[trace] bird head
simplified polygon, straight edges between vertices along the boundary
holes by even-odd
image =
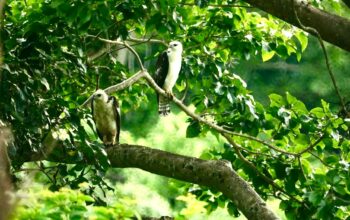
[[[107,102],[108,100],[108,96],[104,90],[99,89],[93,94],[93,98],[96,102],[97,101]]]
[[[168,54],[173,53],[177,53],[181,54],[183,50],[183,46],[182,46],[181,42],[177,41],[171,41],[169,44],[167,51]]]

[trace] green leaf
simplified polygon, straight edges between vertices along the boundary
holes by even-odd
[[[240,215],[240,214],[236,206],[231,202],[229,202],[227,206],[227,209],[230,215],[235,217],[239,217]]]
[[[270,106],[273,107],[273,106],[280,107],[285,105],[286,104],[284,98],[281,96],[277,94],[270,94],[269,97],[271,103]]]
[[[324,158],[324,162],[329,165],[334,165],[339,164],[339,157],[335,155],[328,155],[330,156],[327,156]]]
[[[324,195],[323,192],[319,191],[314,191],[310,192],[307,194],[309,202],[310,201],[313,205],[317,205],[320,204],[321,201]]]
[[[302,51],[303,53],[306,48],[308,44],[308,37],[306,33],[302,31],[298,32],[295,35],[299,41],[301,45],[301,46]]]
[[[307,146],[310,142],[310,136],[305,134],[298,134],[296,138],[295,139],[296,143],[297,143],[303,146]]]
[[[308,112],[308,111],[304,103],[300,101],[295,97],[293,96],[288,92],[286,92],[286,98],[288,103],[291,107],[294,110],[301,114],[307,114]]]
[[[317,107],[313,109],[309,112],[314,115],[318,118],[322,118],[325,117],[325,114],[322,108],[321,107]]]
[[[201,127],[198,121],[192,121],[188,127],[187,128],[186,133],[186,137],[189,138],[193,138],[199,136],[199,135],[201,132]]]
[[[276,52],[274,51],[270,51],[262,50],[262,58],[263,62],[265,62],[271,59],[272,59]]]

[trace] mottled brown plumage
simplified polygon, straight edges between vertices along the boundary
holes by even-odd
[[[114,145],[119,143],[120,129],[120,112],[119,105],[117,99],[113,96],[109,96],[102,90],[97,90],[94,94],[91,106],[93,118],[96,126],[96,130],[99,137],[105,145]]]

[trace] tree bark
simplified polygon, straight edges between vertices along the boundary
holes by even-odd
[[[279,219],[266,205],[266,204],[247,182],[240,178],[237,173],[233,170],[230,162],[222,160],[206,160],[174,154],[160,150],[134,145],[123,144],[123,145],[107,149],[110,162],[113,167],[130,167],[139,168],[152,173],[168,177],[209,187],[220,191],[233,202],[236,206],[248,219],[256,220]]]
[[[295,8],[299,19],[302,25],[316,29],[320,35],[322,39],[341,48],[350,52],[350,20],[318,9],[304,2],[305,1],[294,0]],[[293,8],[292,0],[244,0],[245,1],[253,6],[258,8],[291,24],[295,26],[300,27],[300,25],[295,16]]]
[[[267,206],[267,205],[248,183],[238,176],[238,174],[233,170],[229,161],[219,160],[204,160],[192,157],[184,156],[171,153],[143,146],[136,145],[120,144],[122,145],[111,147],[106,150],[108,157],[112,167],[127,168],[125,167],[138,168],[155,174],[209,187],[220,191],[235,204],[235,205],[248,219],[255,220],[272,220],[279,219]],[[33,154],[31,158],[25,158],[27,162],[31,161],[44,160],[67,163],[76,163],[75,155],[71,156],[66,154],[61,144],[57,144],[55,148],[54,153],[50,155],[46,153],[39,153]],[[86,161],[83,163],[93,164],[95,161]]]
[[[11,143],[13,139],[11,131],[7,128],[2,126],[0,120],[0,211],[0,220],[10,219],[9,218],[12,210],[11,197],[10,192],[12,192],[12,187],[10,179],[10,161],[7,154],[7,148],[9,144],[10,143]]]

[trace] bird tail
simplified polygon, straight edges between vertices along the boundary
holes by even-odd
[[[160,116],[167,116],[170,112],[170,102],[168,98],[161,96],[159,96],[158,99],[158,112]]]

